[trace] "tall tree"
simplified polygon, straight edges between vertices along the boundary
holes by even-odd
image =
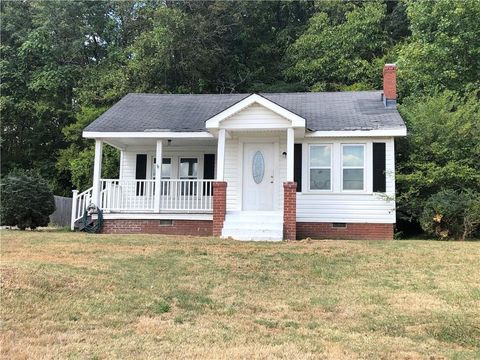
[[[399,82],[401,95],[406,96],[415,94],[432,93],[439,89],[449,89],[464,92],[480,86],[480,2],[476,0],[453,1],[449,0],[427,0],[423,1],[409,1],[407,10],[412,36],[400,49],[397,61],[399,65]]]

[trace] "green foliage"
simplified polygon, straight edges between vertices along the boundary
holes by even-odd
[[[447,238],[464,239],[472,235],[480,226],[480,193],[468,191],[461,192],[447,189],[433,195],[425,202],[423,212],[420,218],[420,222],[423,229],[429,234],[442,238]]]
[[[412,35],[408,42],[403,45],[399,52],[397,62],[399,66],[399,89],[401,94],[406,96],[414,94],[432,93],[437,89],[449,89],[463,92],[466,88],[480,88],[480,20],[480,2],[476,0],[453,1],[449,0],[432,0],[428,1],[409,1],[407,11]]]
[[[407,123],[409,133],[406,139],[397,143],[398,168],[397,181],[399,196],[397,196],[399,216],[405,219],[412,220],[419,218],[423,210],[425,201],[432,195],[444,189],[461,190],[470,189],[475,192],[480,192],[480,128],[478,119],[480,119],[480,103],[478,99],[478,93],[473,92],[464,97],[450,91],[444,91],[433,95],[407,99],[399,109]]]
[[[386,18],[386,6],[380,3],[370,2],[360,6],[355,6],[345,14],[345,20],[340,22],[336,17],[325,12],[317,13],[310,21],[309,26],[305,32],[292,46],[289,52],[294,65],[286,71],[287,76],[294,79],[299,79],[309,86],[314,91],[337,90],[346,85],[350,86],[356,83],[367,83],[359,88],[367,87],[371,89],[379,84],[381,67],[374,60],[384,55],[388,42],[387,33],[383,26]]]
[[[1,225],[16,226],[22,230],[29,228],[33,230],[40,226],[47,226],[49,222],[49,215],[53,213],[55,209],[54,197],[46,181],[37,174],[33,172],[19,171],[12,171],[10,174],[2,179],[0,187],[1,197],[0,211]]]

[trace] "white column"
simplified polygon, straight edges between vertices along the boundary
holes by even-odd
[[[96,206],[100,207],[100,182],[102,166],[103,141],[99,139],[95,139],[95,150],[94,165],[93,182],[92,197],[92,201]]]
[[[155,186],[154,207],[154,211],[158,213],[160,210],[161,187],[161,172],[163,144],[162,140],[157,140],[156,145],[156,159]]]
[[[74,230],[74,226],[77,214],[77,210],[78,194],[78,190],[72,190],[72,203],[71,222],[71,227],[70,227],[72,231]]]
[[[225,150],[225,146],[226,130],[224,129],[220,129],[218,134],[217,155],[217,163],[216,176],[216,180],[223,181],[224,179],[224,168]]]
[[[294,181],[294,129],[292,128],[288,128],[287,131],[287,181]]]

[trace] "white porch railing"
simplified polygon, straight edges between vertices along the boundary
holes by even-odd
[[[148,212],[154,211],[155,207],[155,180],[132,180],[102,179],[100,186],[100,206],[104,211],[119,212],[126,212],[130,211],[139,212],[143,211]],[[160,212],[210,212],[212,209],[212,197],[213,193],[212,188],[213,180],[181,179],[163,179],[160,183]]]
[[[161,179],[160,186],[159,208],[161,213],[207,213],[212,211],[213,197],[213,180],[181,179]],[[102,210],[108,212],[155,212],[155,180],[135,180],[101,179],[100,182],[99,205]],[[73,191],[72,212],[72,230],[75,222],[81,219],[87,206],[92,202],[93,187],[79,194],[77,191]]]
[[[149,212],[154,210],[154,200],[155,194],[154,190],[155,184],[155,180],[129,180],[107,179],[102,179],[100,182],[100,208],[105,211],[145,211]]]
[[[90,203],[92,197],[93,187],[92,187],[79,194],[77,190],[73,190],[72,204],[71,227],[72,231],[75,222],[82,218],[85,210]]]

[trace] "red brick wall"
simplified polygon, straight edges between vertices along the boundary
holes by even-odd
[[[284,239],[288,239],[292,240],[296,239],[297,235],[296,230],[297,225],[296,220],[296,190],[297,186],[296,182],[283,182],[284,192],[284,213],[283,218],[284,222],[283,227],[283,235]]]
[[[384,66],[383,73],[384,95],[386,99],[390,100],[394,100],[397,98],[396,83],[396,66],[393,64],[388,64]]]
[[[160,225],[160,220],[146,220],[134,219],[130,220],[120,219],[105,219],[103,224],[102,233],[125,234],[162,234],[183,235],[206,236],[212,236],[213,222],[210,220],[172,220],[172,225]]]
[[[382,240],[393,240],[394,224],[378,224],[356,223],[347,223],[345,228],[334,228],[331,223],[297,222],[297,238],[301,239],[309,237],[313,239],[350,239],[355,240],[359,239]]]
[[[227,183],[223,181],[214,181],[213,184],[213,236],[221,236],[222,231],[225,218],[226,210],[226,195]]]

